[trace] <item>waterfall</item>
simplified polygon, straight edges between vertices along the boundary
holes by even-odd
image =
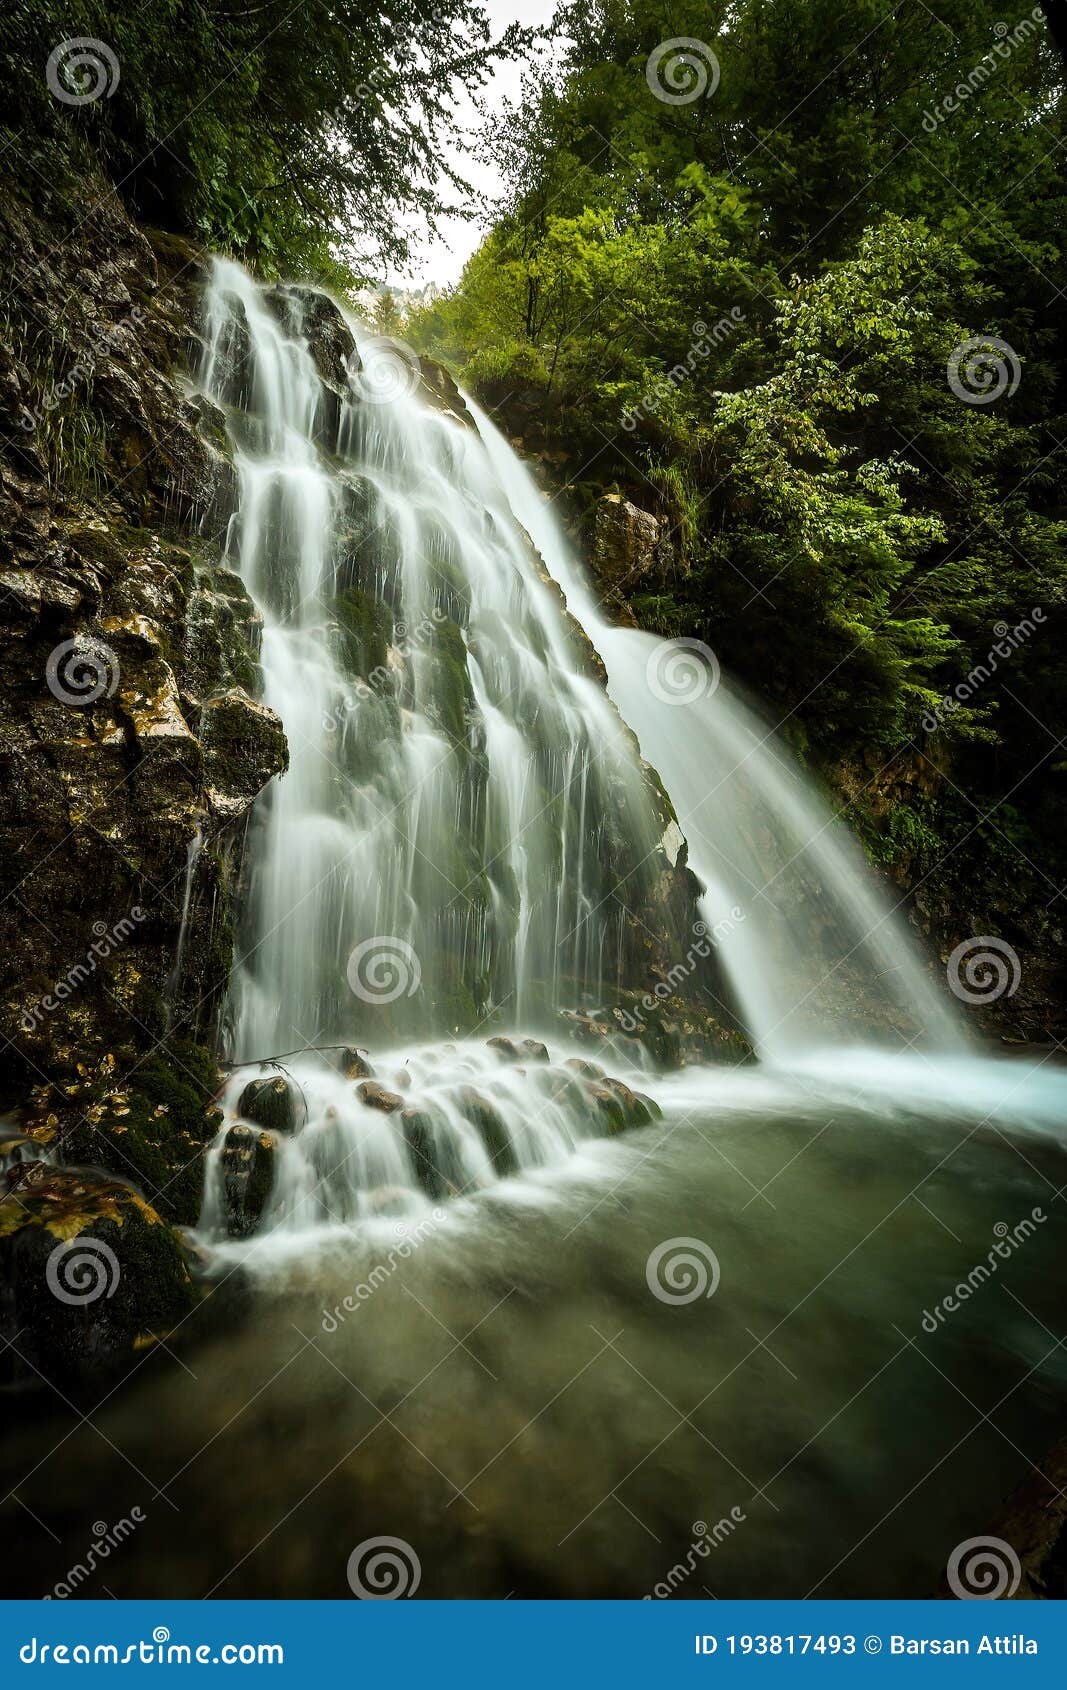
[[[554,516],[524,466],[483,412],[471,405],[490,458],[516,516],[523,523],[605,664],[611,695],[667,787],[689,846],[689,862],[706,887],[705,912],[748,1031],[761,1055],[786,1062],[808,1054],[814,1044],[884,1042],[948,1049],[963,1049],[963,1030],[940,983],[930,977],[906,926],[880,887],[847,829],[837,819],[784,743],[734,691],[726,679],[701,667],[697,656],[672,690],[667,665],[687,657],[685,641],[677,649],[643,632],[611,626],[602,617]]]
[[[209,1166],[202,1226],[206,1237],[300,1238],[308,1228],[409,1211],[574,1152],[583,1138],[652,1119],[647,1056],[636,1040],[617,1041],[622,1003],[651,990],[668,969],[693,977],[692,917],[703,911],[743,1016],[763,1056],[784,1057],[870,1028],[950,1045],[955,1026],[862,860],[796,765],[726,686],[682,707],[651,680],[665,643],[604,622],[543,496],[479,407],[433,387],[407,350],[379,339],[325,295],[304,287],[262,287],[233,262],[217,260],[208,289],[202,392],[224,411],[239,484],[226,549],[262,615],[262,696],[284,722],[291,765],[258,800],[249,834],[240,933],[225,1026],[234,1071]],[[594,1026],[610,1076],[567,1036]],[[703,894],[684,868],[683,841],[659,778],[675,803]]]
[[[231,1007],[235,1056],[246,1058],[383,1029],[383,1005],[393,1032],[466,1031],[493,1009],[526,1026],[567,1002],[597,1004],[622,967],[627,908],[640,912],[662,868],[655,855],[663,829],[635,748],[523,530],[517,524],[475,429],[435,413],[405,391],[377,390],[364,373],[336,397],[324,386],[305,337],[306,290],[271,299],[235,264],[219,261],[209,291],[205,391],[227,408],[240,482],[230,550],[263,618],[264,700],[279,713],[290,741],[291,765],[258,806],[251,852],[252,884]],[[372,373],[379,345],[348,317],[346,325]]]
[[[608,1087],[566,1040],[559,1014],[591,1016],[621,988],[651,988],[650,962],[685,951],[674,893],[687,885],[665,800],[604,686],[599,662],[513,511],[463,402],[434,410],[417,367],[314,289],[262,287],[233,262],[217,260],[209,283],[201,389],[225,414],[239,486],[226,549],[262,615],[262,698],[283,720],[291,766],[261,795],[250,826],[243,911],[224,1031],[238,1073],[226,1095],[228,1122],[243,1113],[242,1088],[266,1058],[338,1047],[286,1065],[304,1116],[276,1146],[268,1225],[285,1230],[395,1208],[549,1160],[584,1136],[651,1113],[620,1076],[639,1081],[645,1059],[633,1044],[614,1061]],[[213,1150],[204,1227],[222,1226],[224,1187],[256,1186],[260,1139],[228,1137],[228,1125]],[[483,1042],[503,1026],[555,1036],[553,1052],[529,1037],[512,1051]],[[474,1050],[424,1042],[483,1033]]]

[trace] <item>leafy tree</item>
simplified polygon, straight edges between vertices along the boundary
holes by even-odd
[[[63,148],[81,165],[97,161],[144,219],[234,249],[265,269],[294,268],[339,254],[365,275],[386,260],[403,261],[409,244],[399,213],[414,210],[431,222],[442,209],[443,195],[465,184],[441,159],[442,143],[452,129],[451,101],[458,88],[478,89],[496,54],[513,52],[524,36],[514,27],[494,47],[487,15],[478,0],[397,0],[387,11],[346,0],[142,0],[136,5],[77,0],[20,0],[0,24],[0,59],[23,160],[48,174],[50,149]],[[103,96],[76,106],[57,99],[46,82],[45,66],[51,50],[80,36],[103,43],[117,63],[118,77],[97,53]],[[79,70],[70,52],[61,54],[54,73],[69,93],[93,86],[93,48]]]

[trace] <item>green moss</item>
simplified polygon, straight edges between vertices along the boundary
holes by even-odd
[[[341,659],[346,671],[353,676],[367,676],[386,665],[392,626],[391,611],[382,600],[356,587],[348,587],[334,601],[334,613],[339,629]]]
[[[130,1078],[109,1090],[102,1087],[63,1135],[63,1156],[70,1163],[101,1166],[138,1184],[163,1217],[172,1224],[193,1225],[200,1211],[203,1177],[202,1150],[215,1131],[210,1105],[219,1083],[218,1070],[208,1049],[183,1038],[173,1042],[170,1055],[160,1054],[134,1068]]]
[[[466,766],[470,756],[469,714],[474,709],[467,666],[467,651],[462,630],[453,618],[444,618],[434,625],[431,643],[434,665],[434,696],[432,711],[436,722]]]

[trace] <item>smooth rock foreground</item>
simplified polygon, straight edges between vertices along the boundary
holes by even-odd
[[[265,1221],[265,1231],[287,1218],[286,1193],[280,1165],[285,1144],[304,1154],[317,1179],[304,1184],[323,1188],[322,1219],[350,1219],[391,1209],[399,1191],[434,1202],[473,1191],[556,1158],[583,1138],[608,1136],[653,1122],[662,1115],[658,1104],[590,1059],[568,1056],[556,1061],[540,1040],[496,1034],[481,1046],[440,1045],[371,1062],[365,1052],[340,1048],[313,1076],[291,1061],[285,1071],[235,1082],[234,1114],[222,1133],[216,1178],[221,1180],[223,1225],[229,1238],[246,1239]],[[349,1203],[330,1196],[341,1187]]]

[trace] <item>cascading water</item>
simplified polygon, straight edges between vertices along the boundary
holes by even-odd
[[[292,761],[256,806],[240,963],[230,988],[229,1033],[237,1071],[226,1098],[232,1112],[256,1066],[293,1051],[303,1119],[275,1141],[273,1188],[260,1229],[277,1233],[402,1209],[552,1160],[587,1134],[646,1116],[650,1105],[560,1047],[558,1010],[598,1006],[612,988],[650,988],[632,933],[656,920],[673,960],[687,951],[662,894],[668,817],[632,736],[666,781],[705,890],[702,907],[748,1027],[762,1055],[791,1062],[817,1044],[892,1032],[942,1048],[959,1043],[955,1022],[851,843],[782,749],[724,684],[681,702],[670,690],[677,648],[604,622],[535,483],[479,407],[438,415],[402,349],[375,339],[330,300],[307,289],[263,289],[235,264],[217,261],[209,290],[203,391],[226,409],[240,487],[228,548],[263,616],[263,695],[285,724]],[[223,1132],[213,1152],[203,1226],[214,1237],[226,1229],[225,1194],[239,1148],[246,1185],[256,1150],[248,1129],[239,1146]],[[554,1052],[531,1040],[510,1050],[409,1042],[475,1032],[492,1015],[495,1024],[554,1032]],[[643,1060],[632,1045],[611,1062],[637,1081]],[[353,1048],[360,1037],[374,1044],[372,1070]],[[335,1044],[342,1058],[311,1055]],[[323,319],[335,337],[323,353]]]
[[[338,1043],[374,1042],[374,1054],[412,1035],[473,1033],[491,1013],[497,1025],[554,1027],[559,1008],[596,1007],[623,978],[671,865],[662,848],[666,817],[632,739],[602,686],[594,657],[519,525],[470,420],[437,414],[410,394],[412,367],[321,296],[302,289],[264,290],[234,263],[217,261],[209,289],[203,391],[226,410],[240,487],[228,548],[263,617],[263,698],[283,719],[291,765],[258,803],[249,847],[250,883],[228,1014],[232,1054],[248,1079],[254,1061]],[[522,1108],[496,1054],[469,1060],[448,1048],[435,1059],[402,1057],[383,1066],[393,1103],[405,1091],[403,1130],[339,1076],[297,1059],[308,1124],[279,1154],[269,1223],[299,1226],[311,1219],[343,1219],[397,1202],[397,1191],[459,1190],[492,1177],[485,1142],[497,1140],[496,1172],[544,1161],[615,1108],[583,1092],[599,1078],[553,1065],[546,1079],[529,1078]],[[331,386],[308,346],[317,310],[356,348]],[[663,907],[668,953],[682,948]]]
[[[489,419],[471,404],[489,455],[516,517],[523,523],[606,666],[610,693],[667,787],[688,843],[690,864],[707,888],[703,906],[748,1031],[761,1055],[790,1062],[820,1043],[894,1040],[941,1050],[963,1048],[963,1033],[945,994],[929,977],[907,930],[873,880],[854,841],[816,792],[785,746],[696,652],[606,623],[583,580],[556,522],[525,468]]]

